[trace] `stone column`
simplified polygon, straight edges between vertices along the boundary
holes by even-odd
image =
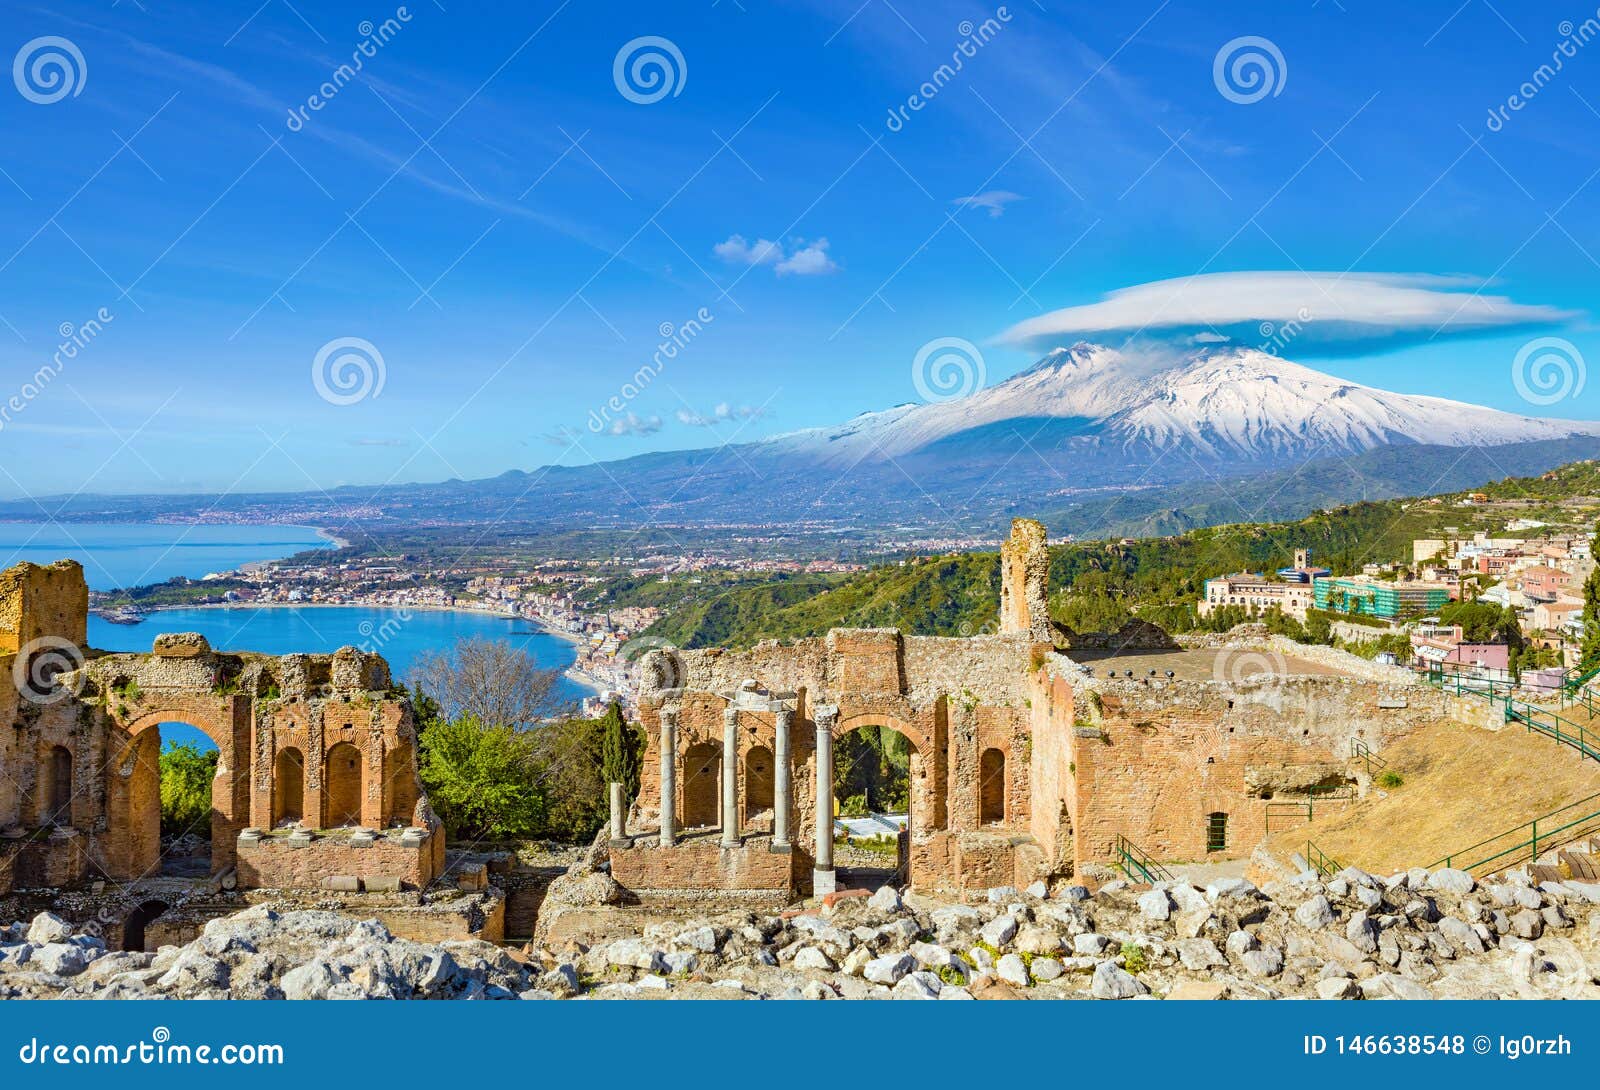
[[[614,782],[609,785],[610,795],[610,841],[615,844],[626,840],[625,802],[623,784]]]
[[[675,803],[676,797],[675,766],[676,733],[678,710],[663,708],[660,712],[661,731],[660,736],[660,844],[664,847],[671,847],[675,841]]]
[[[774,757],[774,829],[772,846],[774,850],[788,851],[791,847],[790,836],[790,805],[791,783],[790,731],[794,712],[786,708],[779,708],[774,715],[775,734]]]
[[[813,894],[819,896],[836,891],[836,879],[833,861],[833,764],[832,751],[833,729],[837,722],[838,708],[831,705],[818,705],[813,713],[816,730],[816,843]]]
[[[725,848],[737,847],[741,845],[738,791],[738,711],[731,702],[724,712],[724,732],[721,777],[722,797],[722,829],[721,846]]]

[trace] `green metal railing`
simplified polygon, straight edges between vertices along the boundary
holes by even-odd
[[[1348,784],[1312,785],[1302,797],[1267,801],[1265,808],[1266,833],[1270,834],[1274,827],[1274,818],[1278,818],[1277,827],[1282,828],[1287,818],[1290,824],[1301,824],[1314,820],[1317,804],[1322,803],[1351,801],[1356,798],[1354,787]]]
[[[1477,874],[1491,873],[1538,859],[1539,852],[1554,849],[1600,831],[1600,792],[1574,802],[1446,856],[1430,865],[1428,869],[1451,867]]]
[[[1312,869],[1325,878],[1333,876],[1343,869],[1342,865],[1325,853],[1312,842],[1308,840],[1306,844],[1305,858]]]
[[[1571,693],[1583,690],[1585,686],[1600,676],[1600,667],[1596,667],[1579,675],[1565,679],[1563,683],[1563,689]]]
[[[1521,701],[1510,701],[1506,706],[1506,722],[1522,722],[1530,732],[1537,732],[1553,739],[1560,744],[1568,745],[1587,757],[1600,761],[1600,735],[1554,711]]]
[[[1124,836],[1119,834],[1116,838],[1114,849],[1117,863],[1131,881],[1144,882],[1152,884],[1159,881],[1170,881],[1174,878],[1169,870],[1154,860]]]
[[[1363,761],[1369,776],[1387,767],[1387,762],[1383,759],[1363,741],[1356,739],[1351,744],[1351,758]]]

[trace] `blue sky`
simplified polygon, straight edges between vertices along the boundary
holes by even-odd
[[[454,477],[752,439],[915,399],[911,360],[927,341],[954,336],[980,344],[991,383],[1031,364],[1032,348],[999,339],[1014,324],[1142,283],[1204,273],[1298,270],[1484,277],[1485,294],[1570,313],[1553,331],[1600,360],[1591,320],[1600,272],[1600,40],[1578,47],[1520,109],[1488,120],[1595,10],[1574,4],[1312,0],[1225,4],[1152,0],[1123,4],[888,2],[493,3],[309,4],[120,2],[1,5],[6,57],[46,35],[71,42],[75,91],[0,86],[0,353],[9,395],[52,359],[62,332],[109,313],[92,342],[0,419],[0,493],[285,489]],[[1383,354],[1284,353],[1360,382],[1558,416],[1600,419],[1600,379],[1576,396],[1534,410],[1517,395],[1509,370],[1527,330],[1464,339],[1434,338]],[[1213,64],[1226,42],[1264,37],[1283,58],[1276,93],[1242,104],[1218,91]],[[382,390],[320,397],[311,372],[324,345],[368,341],[382,357]],[[619,91],[613,64],[626,43],[650,35],[672,43],[673,93],[642,104]],[[677,330],[703,310],[712,318],[602,435],[587,422],[655,353],[664,326]],[[387,18],[395,29],[317,111],[306,102]],[[993,28],[923,107],[891,117],[988,20]]]

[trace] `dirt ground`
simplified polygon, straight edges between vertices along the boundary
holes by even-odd
[[[1336,861],[1383,875],[1414,866],[1429,866],[1449,855],[1549,812],[1600,793],[1600,763],[1583,757],[1575,750],[1513,724],[1497,731],[1446,722],[1403,739],[1379,755],[1403,782],[1389,789],[1375,788],[1370,795],[1339,812],[1268,838],[1267,847],[1281,861],[1305,849],[1308,840]],[[1600,810],[1600,797],[1589,805],[1573,808],[1572,817]],[[1490,850],[1508,846],[1522,834]]]

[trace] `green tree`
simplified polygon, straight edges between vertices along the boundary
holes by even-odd
[[[604,783],[622,783],[625,797],[630,801],[637,796],[640,783],[640,768],[642,760],[642,739],[624,720],[620,704],[613,700],[601,721],[603,735],[601,763],[601,772]]]
[[[505,725],[488,725],[469,715],[452,720],[437,718],[421,736],[420,775],[433,806],[455,839],[500,838],[535,835],[546,818],[547,802],[539,777],[532,736]]]
[[[1586,578],[1583,591],[1585,605],[1583,634],[1580,649],[1579,671],[1584,672],[1600,667],[1600,567]],[[1600,542],[1600,526],[1597,526],[1596,540]]]
[[[176,837],[190,832],[209,840],[212,803],[212,785],[218,762],[218,750],[204,750],[196,743],[170,743],[160,752],[159,763],[161,810],[161,835]]]

